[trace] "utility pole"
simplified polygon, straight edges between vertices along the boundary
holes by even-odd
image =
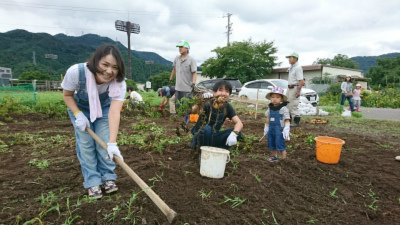
[[[227,32],[225,32],[227,35],[227,44],[229,47],[230,41],[230,34],[232,34],[232,24],[234,23],[230,23],[230,18],[232,14],[228,13],[228,14],[223,16],[223,18],[227,17],[228,19],[228,23],[226,27],[227,28]]]
[[[128,40],[128,61],[129,73],[127,77],[127,78],[132,79],[131,66],[131,56],[130,39],[130,35],[131,33],[138,34],[140,33],[140,26],[139,24],[131,23],[130,21],[126,21],[116,20],[115,23],[115,27],[117,30],[127,32]]]
[[[57,59],[58,57],[58,55],[50,54],[45,54],[45,58],[48,58],[50,63],[49,70],[50,70],[49,73],[50,77],[52,77],[52,65],[51,63],[52,59]]]

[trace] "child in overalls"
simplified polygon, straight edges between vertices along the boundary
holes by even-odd
[[[265,114],[267,117],[265,124],[264,131],[264,136],[267,135],[268,142],[268,146],[272,153],[272,155],[268,159],[269,162],[274,162],[278,161],[278,152],[282,153],[281,154],[281,158],[284,159],[286,158],[286,147],[284,139],[290,140],[289,131],[290,133],[290,115],[289,110],[286,106],[288,102],[287,101],[287,96],[284,95],[284,90],[279,87],[274,87],[271,92],[266,95],[266,98],[270,100],[269,107]]]

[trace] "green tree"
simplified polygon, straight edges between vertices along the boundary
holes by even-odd
[[[337,54],[333,59],[325,58],[317,58],[317,60],[312,64],[321,64],[326,65],[331,64],[329,65],[341,67],[348,68],[358,69],[359,67],[358,63],[350,59],[349,59],[347,55]]]
[[[371,83],[375,85],[379,85],[380,84],[384,86],[399,86],[400,84],[400,55],[394,58],[377,58],[377,66],[371,66],[365,76],[369,78],[371,78]]]
[[[150,77],[150,78],[147,80],[151,82],[152,89],[155,91],[157,91],[157,89],[162,87],[164,86],[168,86],[171,73],[172,72],[165,72],[158,74]],[[175,77],[173,81],[172,80],[172,85],[176,84],[175,83]]]
[[[132,87],[134,91],[138,91],[137,85],[135,81],[133,80],[127,79],[125,80],[126,82],[126,87],[129,88],[127,87]]]
[[[243,83],[252,80],[264,78],[272,72],[274,66],[279,64],[275,63],[277,57],[273,56],[277,51],[273,41],[269,42],[265,41],[255,43],[254,44],[250,38],[248,41],[238,42],[233,42],[232,44],[225,47],[218,47],[211,51],[216,53],[216,57],[208,58],[202,65],[202,76],[213,78],[233,77],[238,78]]]
[[[20,75],[19,80],[51,80],[51,77],[47,74],[42,73],[38,71],[25,71],[27,72],[23,72],[21,76]]]

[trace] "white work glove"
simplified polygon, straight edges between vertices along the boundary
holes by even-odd
[[[207,93],[203,93],[202,97],[203,95],[203,99],[204,97],[205,99],[213,97],[213,94],[209,92],[205,92]]]
[[[290,134],[289,136],[290,128],[290,123],[285,123],[285,126],[284,126],[282,134],[283,134],[283,138],[286,140],[290,140]]]
[[[235,133],[231,132],[231,133],[227,139],[226,145],[231,146],[236,145],[237,141],[237,135]]]
[[[76,120],[75,118],[75,123],[76,127],[82,131],[85,131],[85,129],[87,126],[90,127],[90,125],[89,121],[85,115],[81,112],[80,112],[75,115]]]
[[[264,136],[268,134],[269,129],[269,125],[265,125],[264,130]]]
[[[123,158],[121,154],[117,145],[117,143],[107,143],[107,151],[110,159],[113,160],[113,156],[115,155],[119,157],[123,162]]]

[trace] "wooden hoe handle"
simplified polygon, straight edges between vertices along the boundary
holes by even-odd
[[[169,207],[151,188],[132,170],[122,159],[115,155],[113,156],[114,160],[139,186],[150,198],[158,207],[164,214],[167,218],[170,224],[172,224],[176,222],[178,214]],[[107,145],[88,127],[87,126],[85,130],[90,134],[90,135],[101,147],[107,151]]]

